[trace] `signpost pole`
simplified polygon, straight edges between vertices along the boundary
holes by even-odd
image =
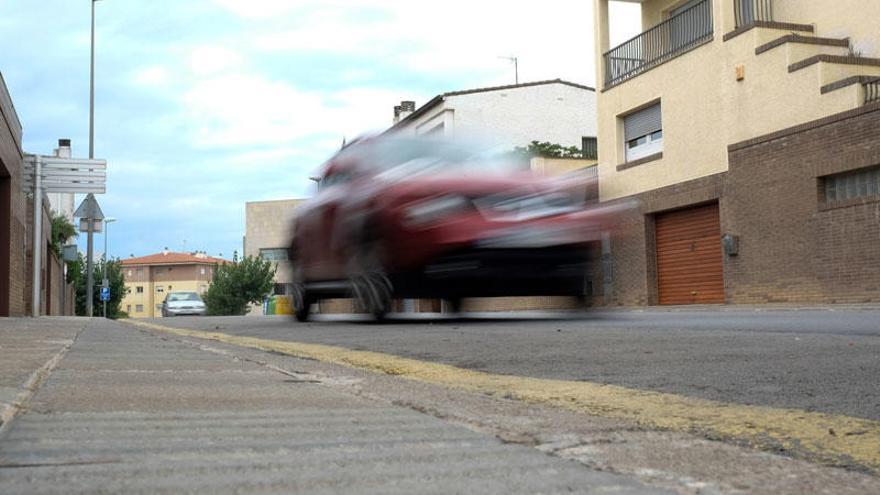
[[[86,314],[89,318],[93,316],[94,277],[93,270],[93,246],[94,218],[87,218],[87,263],[86,267],[87,273],[86,304]]]
[[[42,237],[41,233],[42,229],[42,172],[41,168],[42,164],[41,157],[37,156],[35,161],[34,170],[34,186],[33,195],[34,217],[33,225],[34,229],[33,235],[32,264],[33,268],[32,295],[32,317],[40,317],[41,307],[41,251]]]

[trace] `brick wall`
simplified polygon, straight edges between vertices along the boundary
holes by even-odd
[[[0,75],[0,137],[0,316],[20,316],[25,314],[25,302],[27,270],[25,259],[25,199],[21,191],[21,128],[5,86]]]
[[[640,208],[629,215],[611,240],[613,292],[605,294],[605,305],[641,305],[657,303],[656,267],[653,220],[656,213],[718,201],[720,208],[721,231],[739,236],[739,255],[723,257],[726,302],[734,304],[772,303],[847,303],[880,302],[880,199],[875,198],[834,205],[825,204],[819,190],[821,177],[880,164],[880,105],[872,105],[729,146],[729,171],[639,194]]]
[[[825,204],[819,189],[821,177],[880,164],[880,105],[874,105],[732,146],[722,227],[740,236],[740,255],[727,260],[725,274],[729,302],[738,303],[788,302],[850,303],[880,302],[880,198],[865,199],[834,207]]]

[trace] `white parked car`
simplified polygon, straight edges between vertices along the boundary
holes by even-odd
[[[199,315],[204,316],[206,313],[206,306],[197,293],[193,292],[172,292],[167,294],[165,299],[162,304],[162,316],[165,317],[183,315]]]

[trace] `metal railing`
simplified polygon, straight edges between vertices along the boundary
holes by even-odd
[[[880,102],[880,78],[864,83],[865,91],[865,104],[876,102]]]
[[[768,22],[773,20],[772,10],[773,4],[772,0],[734,0],[735,19],[737,28],[750,25],[758,21],[766,21]]]
[[[605,72],[605,85],[609,86],[618,83],[678,56],[696,46],[712,39],[713,33],[712,0],[704,0],[683,11],[604,54]]]

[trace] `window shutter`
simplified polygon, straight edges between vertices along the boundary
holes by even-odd
[[[660,103],[631,114],[624,117],[625,139],[627,141],[662,130],[662,123],[661,106]]]

